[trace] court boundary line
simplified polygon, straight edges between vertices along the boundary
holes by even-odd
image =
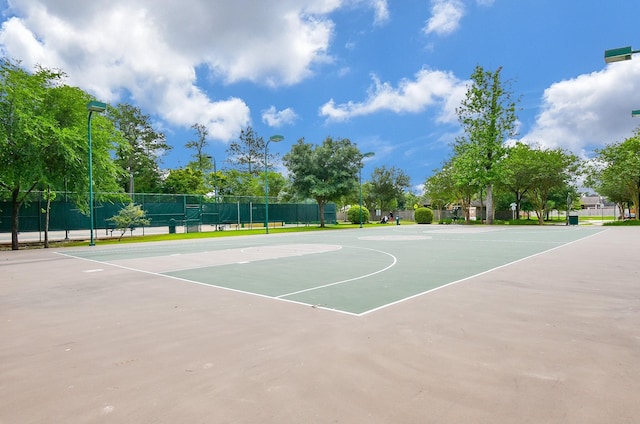
[[[316,309],[320,309],[352,316],[359,316],[358,314],[338,309],[334,309],[322,306],[305,303],[293,300],[270,296],[254,292],[245,291],[228,287],[205,283],[165,274],[149,271],[137,269],[117,264],[113,264],[108,262],[104,262],[94,259],[75,256],[59,252],[52,252],[55,254],[71,258],[113,267],[130,271],[142,273],[155,276],[162,277],[193,284],[225,290],[246,295],[257,296],[266,299],[286,302]]]
[[[604,229],[580,238],[522,258],[513,261],[449,283],[385,304],[363,312],[357,313],[332,308],[320,305],[316,305],[283,298],[281,296],[287,295],[270,296],[258,293],[211,284],[205,283],[184,278],[156,272],[138,269],[126,266],[73,255],[60,252],[52,252],[58,255],[82,260],[99,264],[155,276],[163,277],[175,280],[229,291],[243,294],[256,296],[267,299],[282,301],[308,307],[330,311],[357,317],[361,317],[442,289],[520,262],[590,238],[609,230]],[[394,261],[392,264],[381,270],[366,275],[303,290],[299,292],[310,291],[355,280],[364,278],[386,270],[397,263],[397,258],[388,252],[369,248],[350,246],[345,246],[350,248],[375,251],[392,257]],[[288,295],[293,295],[298,292],[292,292]],[[346,247],[340,244],[341,248]]]
[[[381,310],[419,297],[466,281],[492,272],[532,258],[573,244],[590,238],[609,230],[602,230],[576,240],[571,241],[566,243],[516,260],[467,277],[439,286],[394,302],[357,314],[357,316],[364,316]]]

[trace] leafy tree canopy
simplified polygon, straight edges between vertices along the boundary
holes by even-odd
[[[137,192],[148,193],[159,192],[161,184],[161,173],[160,169],[161,157],[172,148],[166,141],[165,134],[153,128],[150,116],[143,113],[139,108],[123,102],[114,108],[108,108],[108,116],[114,124],[123,140],[115,151],[115,163],[125,171],[120,177],[118,181],[121,187],[130,193]]]
[[[493,223],[493,185],[499,177],[497,172],[500,168],[495,166],[503,157],[505,153],[504,142],[514,135],[516,119],[515,108],[515,102],[512,98],[509,81],[503,82],[500,77],[501,67],[494,72],[484,70],[481,66],[477,66],[471,76],[471,81],[464,100],[456,111],[465,135],[458,139],[454,148],[456,154],[462,154],[466,156],[465,161],[469,162],[474,168],[475,180],[484,187],[487,195],[487,223]]]
[[[334,139],[328,136],[321,145],[313,145],[302,139],[292,146],[291,151],[284,156],[284,162],[289,172],[292,190],[302,197],[315,199],[318,204],[320,211],[321,227],[325,227],[324,218],[324,206],[330,201],[339,201],[340,197],[353,192],[358,189],[358,179],[360,166],[363,156],[355,145],[349,139]]]

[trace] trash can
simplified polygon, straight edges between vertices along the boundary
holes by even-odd
[[[569,225],[578,225],[578,218],[579,218],[577,214],[572,214],[570,215],[569,216]]]
[[[396,219],[396,225],[400,225],[400,216],[396,216],[395,221]]]
[[[176,232],[176,222],[173,218],[169,220],[169,234],[175,234]]]

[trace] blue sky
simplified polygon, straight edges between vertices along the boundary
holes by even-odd
[[[502,65],[502,77],[512,81],[512,90],[519,100],[519,139],[544,146],[563,148],[588,158],[595,148],[627,138],[640,123],[630,117],[631,109],[640,109],[640,55],[634,60],[605,66],[603,50],[630,45],[640,49],[640,34],[637,30],[640,2],[633,0],[187,0],[180,1],[146,0],[1,0],[0,48],[4,56],[20,60],[28,69],[37,64],[66,71],[69,84],[78,86],[108,103],[129,102],[151,115],[174,149],[161,159],[167,168],[183,166],[191,159],[183,144],[195,137],[191,124],[206,124],[210,134],[209,153],[215,157],[219,168],[224,168],[228,143],[250,124],[261,137],[282,133],[286,140],[269,148],[284,155],[300,137],[319,145],[327,136],[352,139],[362,151],[376,154],[364,164],[363,179],[377,166],[396,166],[409,174],[416,191],[451,153],[450,143],[461,132],[454,112],[466,90],[466,84],[476,64],[492,71]]]

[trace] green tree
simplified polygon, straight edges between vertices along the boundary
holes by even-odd
[[[401,209],[409,210],[410,209],[414,209],[414,205],[422,205],[424,202],[424,198],[423,200],[420,196],[410,191],[408,191],[404,193],[404,197],[402,203],[403,207]]]
[[[433,175],[426,179],[424,186],[425,196],[427,200],[424,203],[419,201],[413,204],[415,210],[415,204],[419,207],[424,206],[425,203],[435,207],[438,212],[437,220],[443,219],[439,212],[444,210],[446,206],[452,203],[457,203],[459,198],[456,196],[456,192],[454,188],[454,182],[451,173],[451,169],[446,166],[440,170],[436,170]]]
[[[196,131],[196,140],[189,141],[185,146],[194,150],[194,154],[192,156],[193,160],[188,163],[187,167],[197,171],[200,171],[203,177],[203,185],[207,193],[215,193],[217,199],[219,193],[215,192],[219,191],[218,180],[218,173],[214,157],[206,153],[206,149],[209,144],[208,139],[208,131],[205,125],[197,123],[190,127]]]
[[[139,226],[149,226],[151,222],[150,218],[146,218],[146,211],[142,210],[141,206],[130,202],[127,206],[120,210],[118,214],[106,220],[113,222],[116,228],[121,231],[119,238],[120,241],[127,230],[132,230]]]
[[[42,153],[49,139],[47,135],[55,128],[55,124],[48,113],[43,109],[47,90],[52,85],[58,83],[62,77],[61,73],[39,68],[32,75],[7,59],[0,61],[0,187],[10,192],[12,207],[12,250],[18,250],[19,210],[30,194],[41,182],[47,159]]]
[[[539,220],[539,224],[543,226],[546,213],[550,206],[549,202],[556,191],[564,191],[562,196],[566,198],[567,192],[578,168],[579,161],[577,157],[560,149],[532,149],[531,151],[533,158],[531,165],[532,169],[532,185],[527,196],[537,214]]]
[[[374,211],[376,207],[377,199],[372,193],[372,185],[370,181],[365,181],[362,185],[362,192],[363,206],[367,207],[370,211]],[[358,203],[359,201],[359,192],[358,194]]]
[[[471,220],[470,210],[473,197],[482,190],[484,183],[483,179],[478,173],[478,162],[476,153],[473,145],[468,146],[458,146],[457,152],[444,167],[445,175],[443,181],[449,184],[449,189],[457,203],[463,211],[465,223],[470,224]]]
[[[44,210],[45,216],[44,247],[49,247],[49,227],[51,203],[56,197],[56,192],[64,191],[66,198],[82,204],[88,203],[86,194],[88,185],[87,172],[87,141],[86,124],[87,116],[86,105],[90,99],[89,95],[78,88],[65,85],[51,87],[46,91],[44,99],[45,106],[44,110],[51,114],[52,121],[54,125],[46,134],[41,155],[47,158],[44,167],[39,186],[43,191],[46,202]]]
[[[334,139],[327,137],[321,145],[314,145],[307,143],[301,138],[284,157],[284,165],[288,168],[293,190],[302,197],[315,199],[319,207],[320,221],[320,226],[324,228],[324,207],[328,202],[337,201],[341,197],[358,189],[358,172],[363,156],[355,145],[348,139]]]
[[[391,210],[397,207],[399,203],[403,202],[404,198],[405,192],[410,186],[410,177],[401,169],[394,167],[387,168],[385,165],[374,169],[371,175],[371,184],[372,194],[378,199],[381,211]]]
[[[233,169],[223,171],[223,181],[219,181],[219,188],[221,195],[227,197],[231,196],[238,197],[245,197],[258,196],[259,188],[260,184],[257,177],[246,172]]]
[[[607,197],[612,200],[617,202],[623,211],[625,202],[633,204],[635,211],[635,219],[639,219],[640,197],[640,129],[636,129],[633,136],[621,142],[608,145],[602,149],[596,151],[596,157],[588,172],[587,184],[598,191],[598,193]]]
[[[496,182],[499,189],[504,190],[510,193],[515,197],[516,209],[516,216],[520,216],[521,205],[525,195],[532,187],[536,179],[536,174],[540,170],[536,162],[538,154],[528,145],[523,143],[516,143],[515,145],[507,149],[505,157],[499,164],[501,178]]]
[[[197,138],[194,140],[188,141],[185,146],[195,152],[192,156],[193,160],[186,166],[192,169],[201,171],[204,176],[213,169],[212,157],[206,153],[206,149],[209,143],[207,139],[208,131],[205,125],[197,123],[190,127],[195,130]]]
[[[263,199],[265,195],[264,178],[264,173],[257,176],[234,169],[230,169],[218,174],[222,176],[219,189],[222,196],[246,197],[248,202],[252,198],[259,198],[252,201]],[[278,197],[286,185],[287,181],[281,174],[273,171],[268,171],[269,185],[269,197]],[[239,202],[244,199],[238,199]]]
[[[187,168],[176,169],[172,169],[164,181],[163,186],[163,192],[169,194],[198,194],[203,195],[207,194],[208,190],[203,183],[203,175],[201,171],[185,167]]]
[[[55,196],[55,191],[69,189],[79,193],[73,198],[81,211],[88,212],[88,196],[84,195],[88,186],[88,145],[86,141],[87,121],[86,105],[90,97],[79,89],[62,85],[64,74],[60,71],[54,71],[39,67],[31,74],[10,61],[4,58],[0,63],[0,187],[8,191],[12,202],[12,249],[18,249],[19,211],[34,189],[41,188],[46,192],[47,203]],[[99,190],[114,189],[117,170],[111,158],[117,138],[112,123],[99,115],[94,122],[93,155],[95,187]]]
[[[628,191],[623,184],[620,184],[617,177],[618,175],[614,169],[591,165],[587,166],[587,177],[584,184],[588,187],[594,188],[600,195],[605,197],[616,204],[619,210],[624,212],[631,202]]]
[[[115,153],[115,163],[124,170],[119,179],[120,186],[133,196],[133,192],[148,193],[160,192],[161,183],[160,158],[172,148],[166,141],[165,134],[154,129],[149,115],[144,114],[140,108],[122,102],[117,107],[108,109],[108,115],[119,132],[124,142],[119,145]]]
[[[515,134],[515,125],[516,121],[515,104],[510,91],[510,81],[504,82],[500,79],[501,66],[494,72],[484,70],[481,66],[477,66],[471,76],[471,81],[464,100],[456,111],[464,132],[463,136],[458,139],[454,148],[457,154],[459,150],[464,150],[464,155],[471,155],[476,169],[476,175],[474,179],[480,183],[486,193],[487,215],[487,223],[492,225],[494,216],[493,197],[493,186],[499,177],[497,164],[503,157],[505,153],[504,142]]]
[[[550,219],[550,215],[553,210],[570,212],[574,206],[580,207],[579,205],[580,195],[576,187],[570,182],[564,182],[566,183],[550,191],[545,212],[545,219]],[[569,205],[568,203],[568,198],[573,199]],[[573,175],[573,170],[571,172]]]
[[[258,175],[264,171],[264,163],[265,143],[264,139],[256,134],[251,126],[246,127],[248,128],[242,130],[238,140],[230,143],[226,151],[228,156],[227,162],[242,169],[245,168],[248,173],[252,175]],[[268,153],[268,162],[272,164],[278,160],[278,155],[273,153]]]
[[[279,198],[282,191],[286,188],[287,184],[287,180],[283,175],[278,172],[273,171],[269,171],[268,174],[269,198]],[[262,192],[261,195],[264,196],[264,189],[265,191],[264,182],[264,177],[262,177],[261,182],[261,188]]]

